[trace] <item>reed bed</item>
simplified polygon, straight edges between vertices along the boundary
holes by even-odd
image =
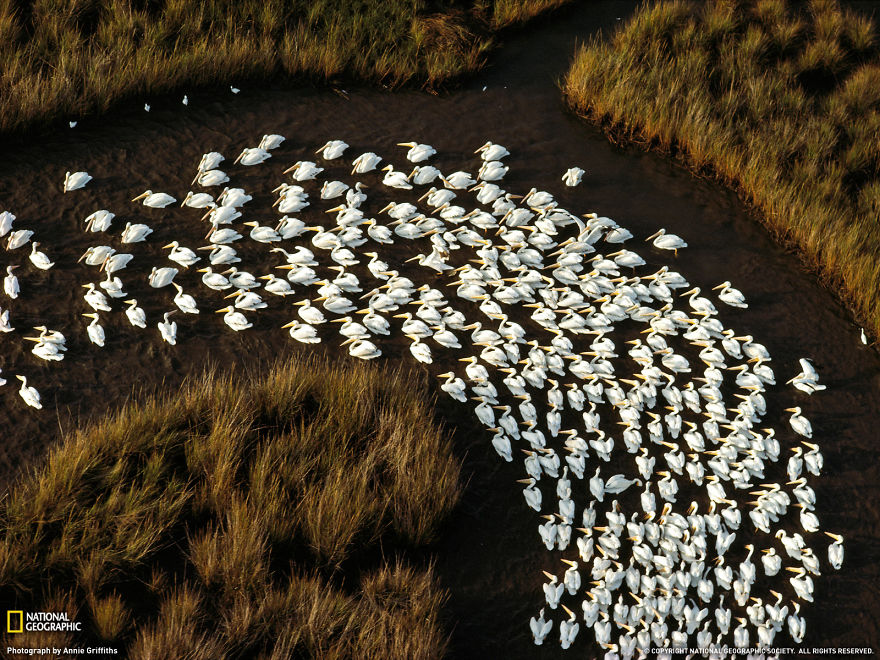
[[[104,642],[131,658],[434,658],[442,656],[447,641],[438,620],[445,596],[424,561],[406,562],[407,553],[429,544],[460,495],[459,464],[444,433],[434,421],[425,383],[409,375],[365,365],[336,366],[312,360],[279,363],[261,378],[211,373],[192,381],[173,395],[148,399],[68,436],[31,475],[25,476],[0,507],[0,588],[9,609],[67,612],[71,620],[83,621],[84,633],[26,633],[6,636],[2,644],[34,646]]]
[[[102,112],[125,98],[145,98],[195,87],[257,81],[279,76],[326,81],[356,79],[392,87],[410,83],[432,88],[481,67],[499,29],[517,24],[567,0],[482,0],[462,10],[454,0],[390,0],[383,2],[345,2],[341,0],[210,0],[198,3],[181,0],[0,0],[0,132],[17,131],[62,117],[69,119]]]
[[[868,18],[845,9],[832,0],[793,3],[782,0],[713,0],[709,2],[670,0],[644,6],[608,40],[594,38],[579,48],[562,85],[569,104],[575,111],[605,127],[613,137],[676,153],[698,173],[713,175],[732,186],[760,211],[763,220],[779,240],[796,247],[810,266],[816,268],[875,336],[880,334],[880,142],[880,61],[876,28]]]

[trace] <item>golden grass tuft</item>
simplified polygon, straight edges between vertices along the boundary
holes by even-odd
[[[29,3],[0,0],[0,133],[20,130],[62,117],[73,118],[102,112],[123,99],[168,93],[194,87],[281,76],[334,81],[342,76],[390,86],[416,83],[434,87],[480,68],[499,28],[523,22],[568,0],[482,0],[463,10],[452,0],[431,3],[431,12],[422,0],[349,3],[338,0],[257,0],[189,2],[185,0],[158,0],[146,3],[123,0],[33,0]]]
[[[171,395],[136,403],[66,438],[31,475],[26,476],[0,507],[4,530],[0,543],[0,588],[19,609],[64,610],[84,623],[87,638],[115,643],[131,658],[229,658],[313,656],[334,657],[432,658],[441,656],[446,642],[438,618],[443,596],[430,570],[402,563],[398,554],[430,542],[460,495],[459,468],[449,442],[433,419],[425,383],[412,375],[362,364],[344,365],[308,360],[280,362],[259,379],[210,372]],[[390,552],[398,556],[389,565],[378,557]],[[33,637],[44,644],[62,637]]]
[[[698,171],[709,172],[739,190],[761,213],[764,221],[778,239],[798,246],[805,260],[838,289],[858,320],[880,335],[880,271],[875,258],[880,248],[880,61],[875,26],[865,17],[841,8],[836,0],[814,0],[806,6],[785,0],[714,1],[671,0],[643,6],[607,43],[596,38],[579,48],[564,82],[564,92],[572,109],[600,124],[617,137],[675,152]]]
[[[522,24],[545,12],[555,9],[567,3],[567,0],[493,0],[492,24],[497,29]]]

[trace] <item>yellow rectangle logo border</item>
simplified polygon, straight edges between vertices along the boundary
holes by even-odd
[[[7,610],[7,633],[22,633],[23,631],[24,615],[23,611]],[[11,620],[13,614],[17,614],[20,616],[20,620],[19,628],[14,630],[12,629]]]

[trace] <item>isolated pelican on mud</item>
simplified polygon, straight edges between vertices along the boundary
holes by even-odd
[[[69,172],[66,172],[63,187],[63,192],[67,192],[83,188],[92,178],[86,171],[78,171],[73,173]]]

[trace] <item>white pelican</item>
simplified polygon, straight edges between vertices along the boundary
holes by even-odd
[[[320,192],[320,198],[324,200],[334,199],[343,195],[349,188],[348,184],[337,180],[332,181],[325,181]]]
[[[545,639],[552,629],[553,625],[553,619],[547,620],[544,617],[544,608],[542,608],[539,613],[539,619],[534,617],[530,618],[530,627],[533,637],[534,644],[539,646],[542,645]]]
[[[33,235],[34,232],[30,230],[21,229],[10,233],[7,239],[6,250],[12,250],[16,249],[27,243]]]
[[[84,298],[88,305],[96,311],[112,311],[109,302],[104,294],[96,289],[94,283],[90,283],[82,286],[89,290],[84,294]]]
[[[224,323],[234,331],[242,331],[252,327],[252,325],[242,313],[238,312],[231,306],[228,306],[217,311],[216,313],[224,313]]]
[[[444,378],[446,379],[444,383],[440,385],[440,389],[448,394],[453,398],[461,402],[466,402],[467,398],[464,381],[460,378],[456,377],[453,372],[448,372],[437,375],[440,378]]]
[[[122,233],[121,240],[124,243],[135,243],[145,241],[146,237],[153,232],[152,228],[144,224],[137,224],[127,223],[125,228]]]
[[[409,148],[405,157],[411,162],[416,163],[426,160],[436,153],[436,151],[432,146],[425,144],[421,144],[414,142],[404,142],[397,145]]]
[[[306,299],[292,304],[303,307],[297,312],[303,321],[311,325],[319,325],[327,321],[320,309],[312,305],[310,300]]]
[[[451,201],[457,197],[456,193],[451,190],[443,188],[439,189],[432,186],[428,191],[419,198],[419,201],[426,201],[428,205],[429,205],[437,209],[445,208]]]
[[[500,187],[495,184],[482,181],[471,188],[470,191],[477,191],[476,200],[482,204],[491,204],[504,195],[506,193]]]
[[[240,163],[245,166],[252,166],[262,163],[272,156],[271,155],[268,150],[260,147],[254,148],[245,148],[239,155],[234,162],[236,164]]]
[[[250,222],[245,222],[244,225],[252,227],[252,229],[249,234],[250,238],[261,243],[269,243],[282,241],[282,239],[275,229],[267,226],[261,226],[257,221],[252,221]]]
[[[232,293],[224,297],[227,298],[235,298],[234,307],[241,310],[250,311],[266,308],[268,305],[265,303],[260,295],[254,292],[239,289]]]
[[[176,345],[177,323],[169,320],[169,318],[174,312],[174,310],[164,313],[163,320],[157,324],[157,326],[164,341],[172,345]]]
[[[509,168],[499,161],[485,161],[478,172],[477,179],[485,181],[496,181],[502,179],[507,173]]]
[[[293,291],[289,283],[279,278],[272,274],[261,276],[257,279],[267,280],[264,289],[268,292],[278,296],[284,296],[292,294]]]
[[[159,268],[153,267],[148,279],[150,286],[154,288],[161,288],[170,285],[174,278],[179,272],[177,268],[171,267],[165,267]]]
[[[828,560],[834,570],[839,570],[842,565],[844,556],[843,541],[843,536],[827,532],[824,533],[835,541],[828,548]]]
[[[105,333],[103,328],[99,323],[99,316],[95,313],[87,313],[82,315],[92,319],[87,328],[88,337],[91,342],[99,347],[103,347],[105,342]]]
[[[287,280],[292,284],[307,286],[315,283],[319,281],[316,273],[311,267],[294,264],[287,264],[275,267],[279,269],[288,270]]]
[[[177,241],[173,241],[163,247],[163,249],[172,249],[167,258],[186,268],[193,265],[202,259],[193,250],[181,246]]]
[[[213,169],[199,172],[195,178],[191,183],[197,183],[204,187],[213,187],[229,181],[229,178],[227,174],[221,170],[217,169]]]
[[[151,190],[146,190],[145,192],[131,200],[133,202],[141,200],[143,205],[153,208],[164,208],[177,201],[175,198],[168,194],[163,192],[155,193]]]
[[[146,318],[144,310],[137,305],[137,299],[130,299],[125,301],[124,302],[130,306],[124,311],[127,317],[132,326],[143,328],[146,328]]]
[[[27,378],[21,375],[17,375],[16,378],[20,380],[22,384],[19,390],[19,394],[27,405],[38,409],[42,408],[39,392],[33,387],[27,385]]]
[[[325,160],[334,160],[340,157],[349,146],[348,144],[341,140],[331,140],[326,143],[314,153],[321,154]]]
[[[713,290],[722,290],[718,295],[718,298],[727,305],[742,308],[747,308],[748,304],[745,302],[745,298],[741,291],[732,287],[728,280],[713,288]]]
[[[687,247],[687,243],[680,237],[674,234],[669,234],[662,228],[657,232],[648,237],[645,241],[651,241],[653,238],[653,245],[659,249],[666,250],[672,250],[677,257],[677,250]]]
[[[211,245],[199,247],[198,250],[210,250],[209,260],[212,266],[232,264],[242,261],[237,255],[237,251],[232,247],[228,245],[221,245],[211,244]]]
[[[345,341],[343,345],[350,342],[349,353],[354,357],[365,360],[370,360],[381,356],[381,350],[377,348],[375,344],[369,341],[361,339],[356,339],[352,338]]]
[[[614,227],[604,237],[605,242],[615,244],[623,243],[630,239],[633,236],[631,232],[625,228],[621,227]]]
[[[311,161],[299,161],[282,173],[286,174],[291,173],[295,181],[303,181],[315,179],[317,175],[324,171],[323,168],[317,167],[317,164]]]
[[[329,322],[334,323],[343,323],[339,331],[346,339],[366,339],[370,336],[366,327],[354,321],[351,316],[346,316],[339,319],[334,319]]]
[[[799,361],[801,368],[801,373],[789,380],[786,384],[793,384],[794,387],[809,394],[826,389],[826,386],[818,383],[818,374],[810,362],[805,358],[800,358]]]
[[[455,171],[447,177],[440,177],[446,187],[450,189],[465,189],[475,184],[476,182],[469,173],[462,171]]]
[[[433,362],[433,358],[430,349],[426,344],[422,343],[419,336],[407,334],[406,336],[413,340],[413,343],[409,345],[410,351],[414,358],[421,363],[430,364]]]
[[[306,229],[305,223],[298,218],[288,216],[284,215],[279,221],[275,228],[282,240],[288,240],[302,235]]]
[[[25,340],[37,342],[31,352],[36,356],[47,361],[60,361],[64,359],[64,352],[66,348],[50,342],[44,341],[38,337],[24,337]]]
[[[567,187],[574,187],[580,184],[585,171],[579,167],[572,167],[567,170],[561,179]]]
[[[354,313],[359,314],[364,314],[363,325],[369,330],[371,334],[387,336],[390,335],[390,325],[387,319],[375,311],[372,306]]]
[[[0,212],[0,237],[7,235],[11,231],[12,225],[16,218],[15,215],[8,211]]]
[[[18,279],[12,271],[19,266],[13,265],[9,265],[6,269],[7,274],[3,281],[4,291],[7,296],[13,299],[17,298],[20,292],[20,287]]]
[[[84,261],[91,266],[101,266],[107,258],[116,252],[115,248],[105,245],[101,246],[95,246],[87,248],[86,252],[78,258],[78,263]]]
[[[8,333],[14,331],[15,329],[11,324],[9,319],[10,313],[8,309],[4,311],[0,311],[0,332]]]
[[[415,166],[408,177],[414,185],[426,185],[431,183],[437,179],[441,174],[440,170],[433,166],[428,165],[424,166]]]
[[[214,226],[206,237],[210,243],[217,245],[229,244],[242,238],[241,234],[231,228],[225,228],[221,229],[216,226]]]
[[[795,432],[807,438],[812,438],[812,428],[809,420],[801,415],[801,407],[793,407],[795,408],[784,409],[788,412],[794,413],[790,419],[790,425]]]
[[[443,324],[436,326],[430,326],[434,331],[432,336],[433,340],[444,347],[456,349],[461,348],[461,344],[455,334],[445,328]]]
[[[173,301],[183,313],[194,314],[200,313],[195,300],[191,295],[183,293],[183,289],[179,284],[172,282],[172,284],[177,291]]]
[[[84,187],[92,178],[86,171],[79,171],[72,173],[68,171],[66,173],[63,188],[63,192],[73,191]]]
[[[295,320],[281,327],[284,329],[289,329],[289,335],[295,340],[301,343],[307,343],[309,344],[320,343],[321,339],[318,337],[316,328],[306,323],[302,323]]]
[[[214,273],[210,267],[206,267],[197,271],[203,273],[202,279],[202,283],[209,288],[217,291],[229,289],[233,286],[224,275],[220,273]]]
[[[197,168],[199,172],[201,172],[214,169],[225,159],[223,155],[217,152],[209,152],[202,155],[201,159]]]
[[[234,266],[223,273],[224,275],[228,275],[229,282],[234,286],[240,289],[246,289],[259,288],[260,284],[254,275],[246,271],[240,271]]]
[[[353,167],[351,174],[362,174],[376,169],[377,165],[383,160],[378,155],[372,152],[366,152],[355,158],[352,163]]]
[[[387,227],[383,225],[379,225],[375,218],[372,218],[367,221],[367,233],[370,238],[375,241],[382,244],[392,244],[394,241],[392,237],[392,231]]]
[[[114,276],[108,272],[105,279],[99,283],[99,286],[105,290],[110,297],[115,298],[123,298],[127,296],[123,289],[123,285],[122,281],[118,276]]]
[[[258,146],[258,147],[265,150],[272,150],[277,148],[285,141],[285,137],[278,134],[264,134]]]
[[[85,225],[87,230],[91,232],[102,232],[108,230],[115,215],[115,214],[107,210],[103,209],[94,212],[85,218]]]
[[[407,175],[400,171],[395,171],[392,165],[389,164],[381,170],[386,172],[382,180],[383,184],[389,187],[408,190],[412,189],[412,185],[409,183]]]
[[[496,161],[509,155],[510,155],[509,151],[501,145],[495,144],[490,141],[488,141],[480,147],[474,152],[475,154],[480,153],[483,161]]]
[[[246,193],[244,189],[240,188],[232,188],[226,187],[217,198],[217,202],[222,205],[234,208],[238,208],[242,206],[246,203],[252,200],[252,196]]]
[[[126,268],[128,263],[133,259],[133,255],[128,253],[119,253],[115,254],[109,254],[104,260],[101,265],[101,269],[108,273],[113,273]]]
[[[560,644],[562,649],[568,649],[574,641],[579,631],[579,624],[576,619],[576,615],[568,608],[564,605],[560,606],[569,614],[569,618],[560,622]]]

